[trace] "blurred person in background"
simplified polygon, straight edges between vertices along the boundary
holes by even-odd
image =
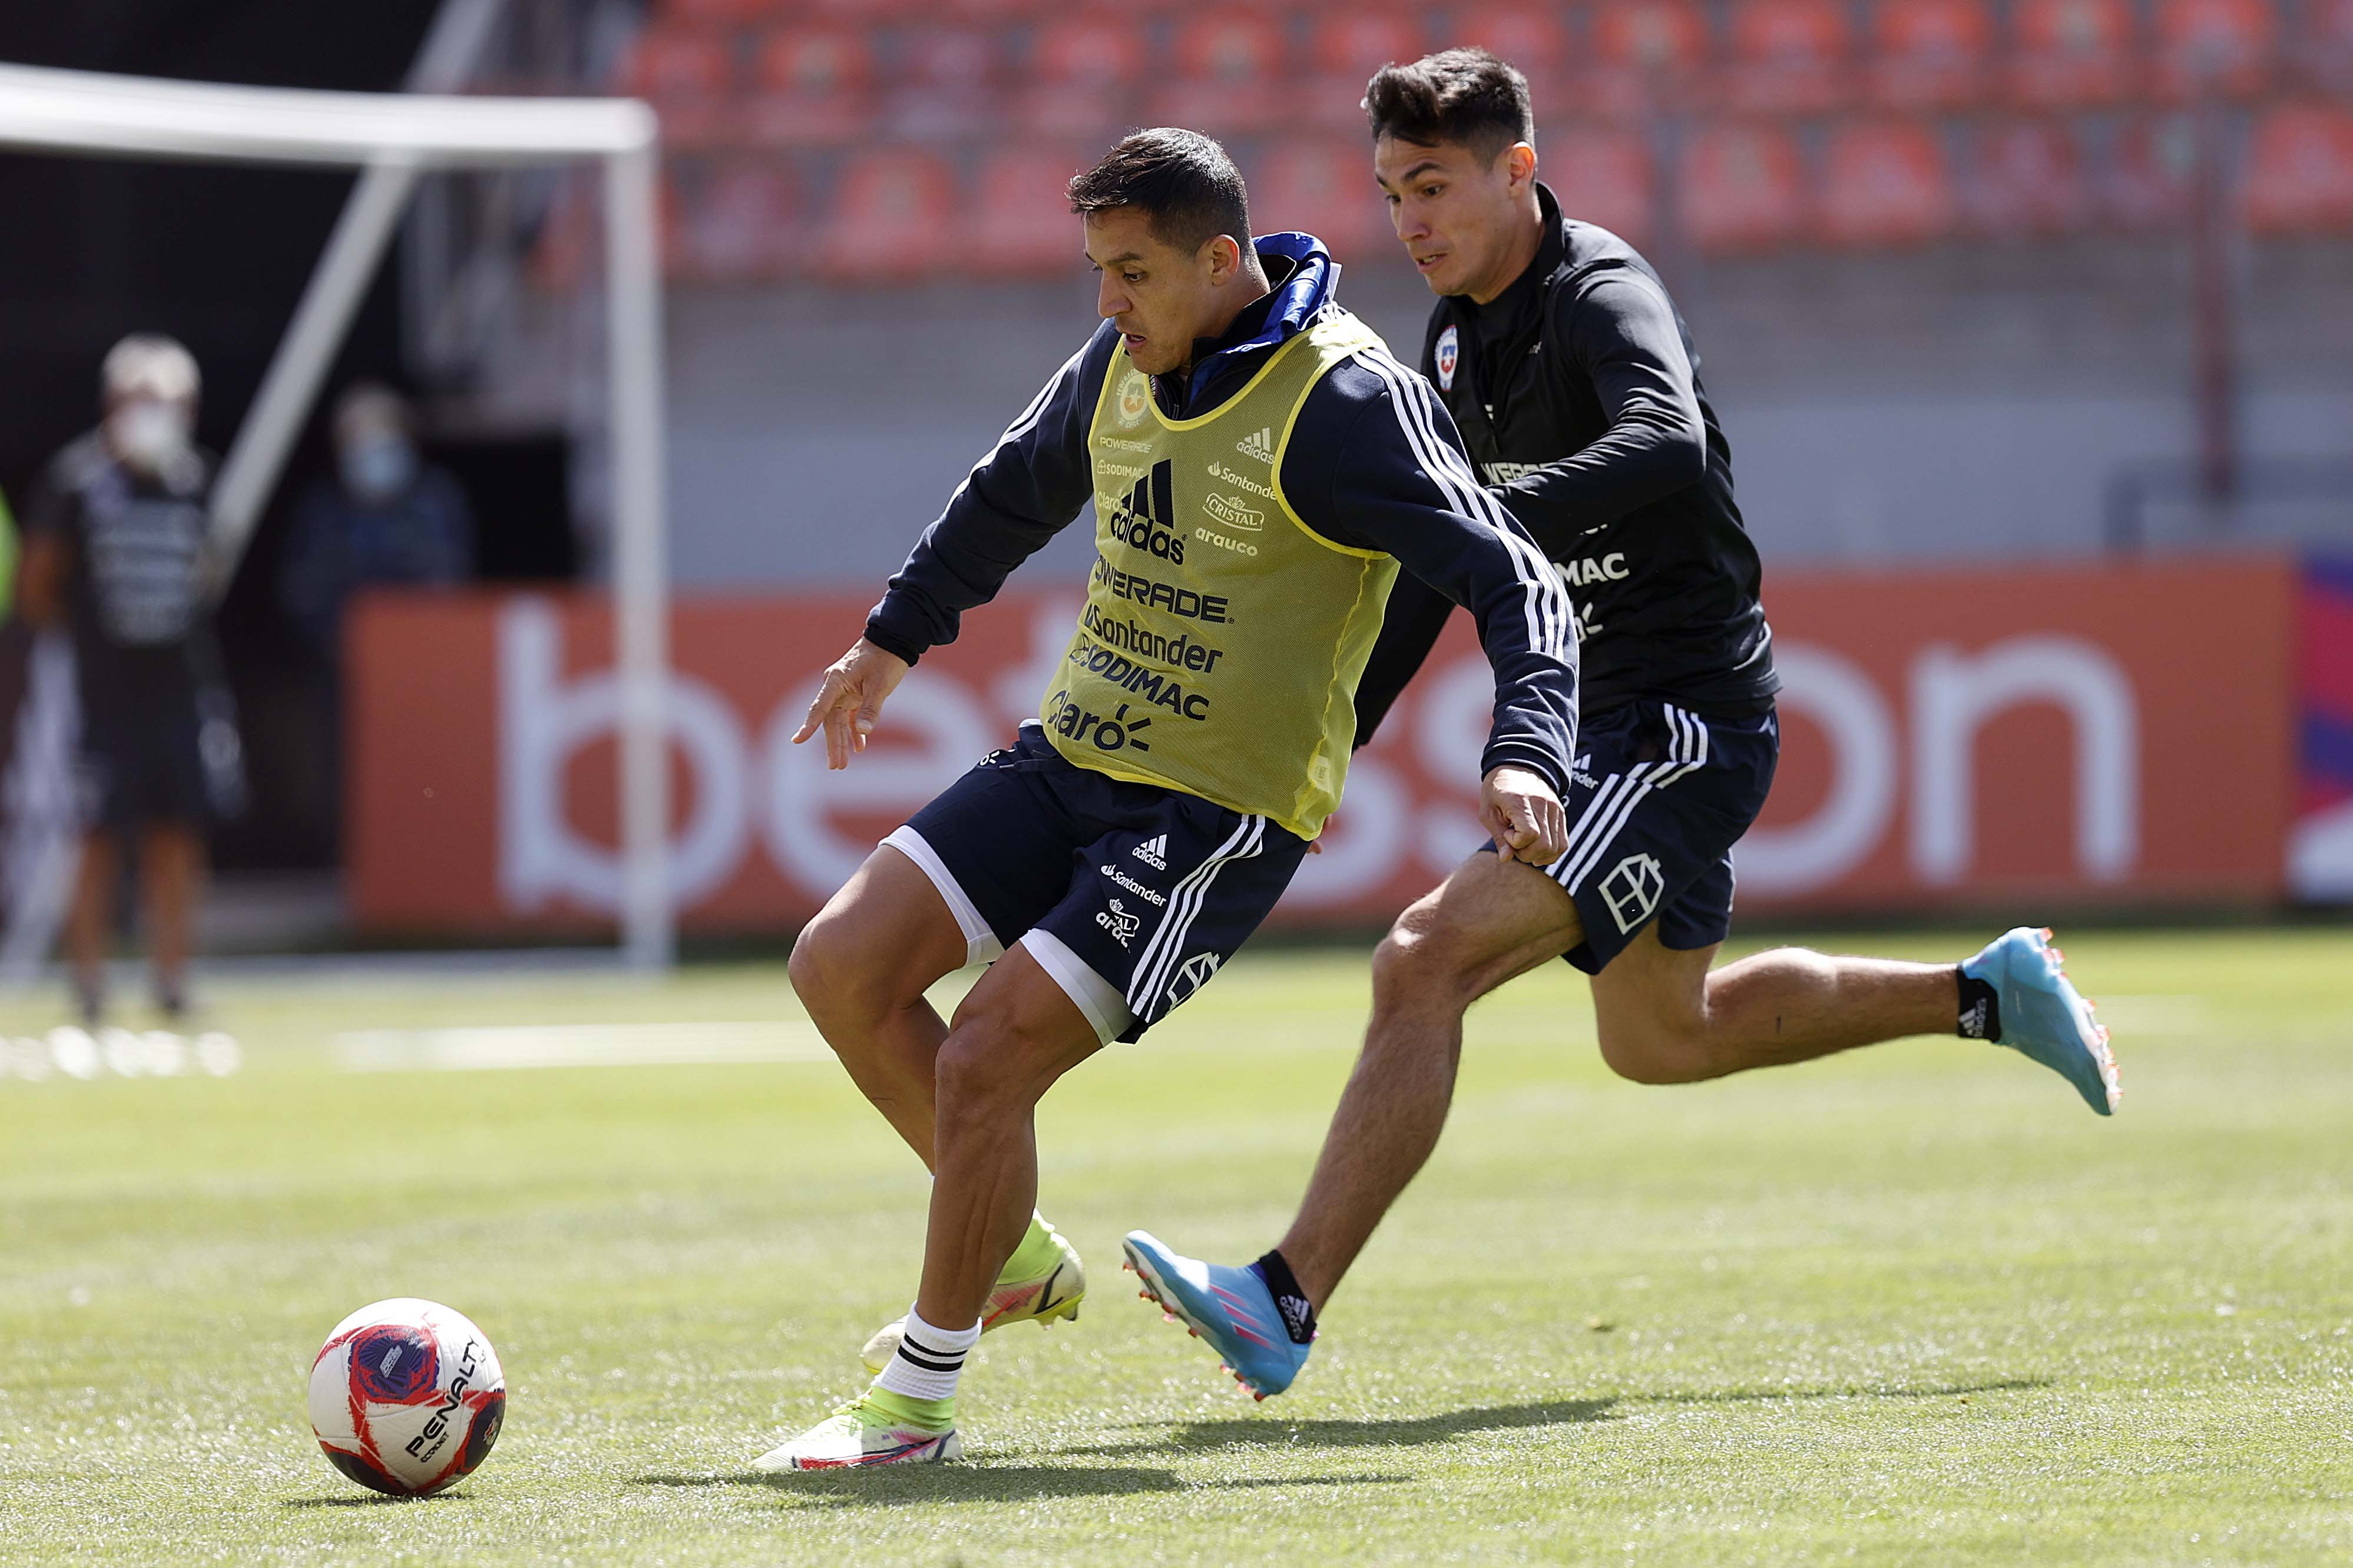
[[[103,1009],[103,960],[124,849],[136,850],[158,1007],[175,1019],[188,1009],[186,969],[194,910],[202,888],[206,824],[238,809],[242,792],[240,749],[213,635],[206,581],[212,459],[193,442],[201,377],[189,351],[166,336],[127,336],[108,353],[101,369],[102,423],[54,458],[27,507],[18,603],[36,626],[65,626],[72,637],[81,715],[81,775],[86,825],[68,938],[81,1014],[94,1023]]]
[[[403,398],[381,384],[363,383],[345,391],[332,416],[335,473],[321,479],[302,496],[295,513],[280,582],[280,603],[298,631],[330,670],[339,663],[341,618],[350,596],[364,587],[384,584],[445,585],[470,580],[474,562],[474,521],[465,492],[448,470],[424,461],[417,442],[414,413]]]

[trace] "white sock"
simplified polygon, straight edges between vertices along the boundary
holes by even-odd
[[[902,1343],[877,1380],[877,1386],[906,1397],[931,1400],[953,1398],[966,1355],[983,1332],[977,1321],[964,1330],[944,1330],[927,1322],[911,1307],[906,1318]]]

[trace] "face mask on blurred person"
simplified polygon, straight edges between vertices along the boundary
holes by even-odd
[[[170,404],[143,400],[126,404],[107,417],[108,439],[118,457],[129,466],[151,474],[158,473],[187,450],[192,434],[186,411]]]
[[[357,440],[343,449],[338,461],[344,484],[355,498],[369,502],[381,502],[402,493],[414,479],[419,462],[412,443],[397,436],[378,436]]]

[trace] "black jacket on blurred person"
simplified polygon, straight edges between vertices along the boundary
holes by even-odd
[[[207,502],[213,464],[207,453],[185,447],[151,474],[121,462],[111,453],[102,436],[93,430],[55,457],[29,500],[23,526],[26,542],[55,537],[66,552],[65,608],[86,720],[195,700],[196,691],[219,675],[203,576],[209,526]]]
[[[1778,688],[1760,597],[1760,564],[1734,500],[1728,445],[1700,384],[1689,333],[1655,271],[1630,246],[1607,230],[1565,217],[1552,192],[1537,185],[1546,234],[1535,260],[1506,291],[1482,308],[1465,296],[1440,298],[1430,320],[1419,370],[1438,388],[1486,483],[1557,565],[1579,616],[1582,712],[1593,714],[1638,698],[1669,701],[1710,718],[1763,713]],[[1427,657],[1453,606],[1419,583],[1401,575],[1358,694],[1357,742],[1362,745]]]

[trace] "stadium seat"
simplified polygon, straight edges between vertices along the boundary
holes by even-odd
[[[1026,70],[1008,107],[1017,125],[1031,135],[1100,138],[1133,117],[1133,92],[1143,73],[1148,54],[1145,33],[1129,20],[1109,16],[1082,16],[1035,32]]]
[[[733,129],[733,65],[723,34],[705,30],[681,30],[656,25],[640,34],[626,58],[622,79],[624,91],[649,101],[659,116],[664,141],[670,146],[689,148],[707,145],[725,138]]]
[[[954,173],[937,154],[918,148],[892,148],[860,153],[843,170],[818,253],[819,268],[828,279],[841,283],[900,282],[946,268],[965,252],[955,228]]]
[[[1282,137],[1250,176],[1253,222],[1261,232],[1300,230],[1315,235],[1344,262],[1376,260],[1396,243],[1383,200],[1373,178],[1369,149],[1360,137]]]
[[[2301,8],[2303,25],[2295,53],[2302,75],[2310,85],[2340,97],[2353,98],[2353,0],[2306,0]]]
[[[1616,116],[1635,113],[1661,102],[1680,102],[1687,94],[1707,52],[1707,23],[1694,0],[1620,0],[1600,9],[1591,19],[1593,68],[1577,72],[1570,87],[1574,107],[1581,113]]]
[[[1869,97],[1883,108],[1905,110],[1959,108],[1977,104],[1987,95],[1992,23],[1985,0],[1883,0],[1873,16],[1873,56],[1867,72]]]
[[[826,19],[863,26],[882,25],[909,18],[916,13],[918,0],[771,0],[772,5],[786,20]]]
[[[1780,126],[1766,122],[1717,124],[1701,130],[1687,145],[1681,190],[1681,216],[1684,230],[1703,250],[1718,253],[1757,252],[1786,246],[1799,237],[1808,217],[1803,165],[1796,141]]]
[[[2248,157],[2244,191],[2246,216],[2251,229],[2264,235],[2298,236],[2353,229],[2353,111],[2341,107],[2312,104],[2279,106],[2265,112],[2256,125]]]
[[[2271,79],[2278,42],[2275,13],[2267,0],[2161,0],[2157,12],[2156,74],[2158,91],[2176,101],[2189,101],[2206,96],[2242,98],[2260,92]]]
[[[730,284],[772,281],[786,275],[802,248],[797,179],[786,161],[773,156],[737,155],[691,174],[701,177],[681,181],[677,195],[678,214],[670,239],[672,276],[689,281]]]
[[[899,137],[944,141],[976,136],[997,129],[997,35],[976,29],[934,26],[904,29],[896,67],[889,75],[892,89],[883,108],[889,132]]]
[[[1424,54],[1422,31],[1418,18],[1411,13],[1387,9],[1345,7],[1319,10],[1310,37],[1310,75],[1295,90],[1304,98],[1303,121],[1339,132],[1361,131],[1366,124],[1362,106],[1365,86],[1374,73],[1388,64],[1410,62]]]
[[[1822,197],[1822,233],[1832,245],[1866,247],[1919,245],[1945,237],[1955,226],[1955,201],[1944,151],[1931,129],[1910,120],[1886,120],[1843,124],[1831,134],[1827,152]]]
[[[2092,216],[2078,144],[2063,121],[2032,120],[1984,127],[1977,141],[1967,199],[1968,221],[1979,231],[1997,236],[2050,235],[2074,231],[2084,226]]]
[[[1092,153],[1077,146],[1036,144],[1000,148],[987,156],[973,186],[975,195],[964,226],[974,262],[984,272],[1004,276],[1075,274],[1081,266],[1083,240],[1081,223],[1071,212],[1065,190],[1071,175],[1091,162]]]
[[[1567,80],[1567,33],[1556,10],[1546,7],[1507,4],[1463,9],[1452,15],[1435,41],[1438,47],[1473,46],[1482,47],[1513,64],[1528,78],[1538,123],[1570,110],[1575,102]]]
[[[783,29],[768,39],[759,51],[754,72],[757,93],[744,114],[747,134],[768,144],[838,144],[864,137],[872,123],[874,64],[871,47],[863,31],[836,24],[818,22]]]
[[[1274,20],[1259,11],[1230,9],[1191,15],[1179,21],[1176,37],[1176,78],[1158,95],[1160,121],[1190,127],[1212,135],[1244,134],[1274,128],[1291,120],[1299,110],[1283,83],[1285,46],[1282,31]]]
[[[2109,220],[2127,229],[2178,231],[2187,223],[2195,163],[2194,132],[2187,116],[2165,115],[2142,119],[2126,126],[2116,141],[2099,195]]]
[[[1546,177],[1568,217],[1602,226],[1640,247],[1648,242],[1655,227],[1655,195],[1649,147],[1639,132],[1611,126],[1573,126],[1553,134],[1548,150],[1556,155],[1546,166]]]
[[[1737,0],[1730,14],[1729,59],[1720,71],[1718,101],[1734,110],[1747,113],[1819,113],[1839,106],[1849,94],[1850,35],[1845,12],[1839,0]]]
[[[2021,104],[2041,108],[2073,108],[2114,103],[2126,97],[2134,83],[2132,15],[2125,0],[2017,0],[2011,14],[2012,37],[2007,80],[2011,96]]]

